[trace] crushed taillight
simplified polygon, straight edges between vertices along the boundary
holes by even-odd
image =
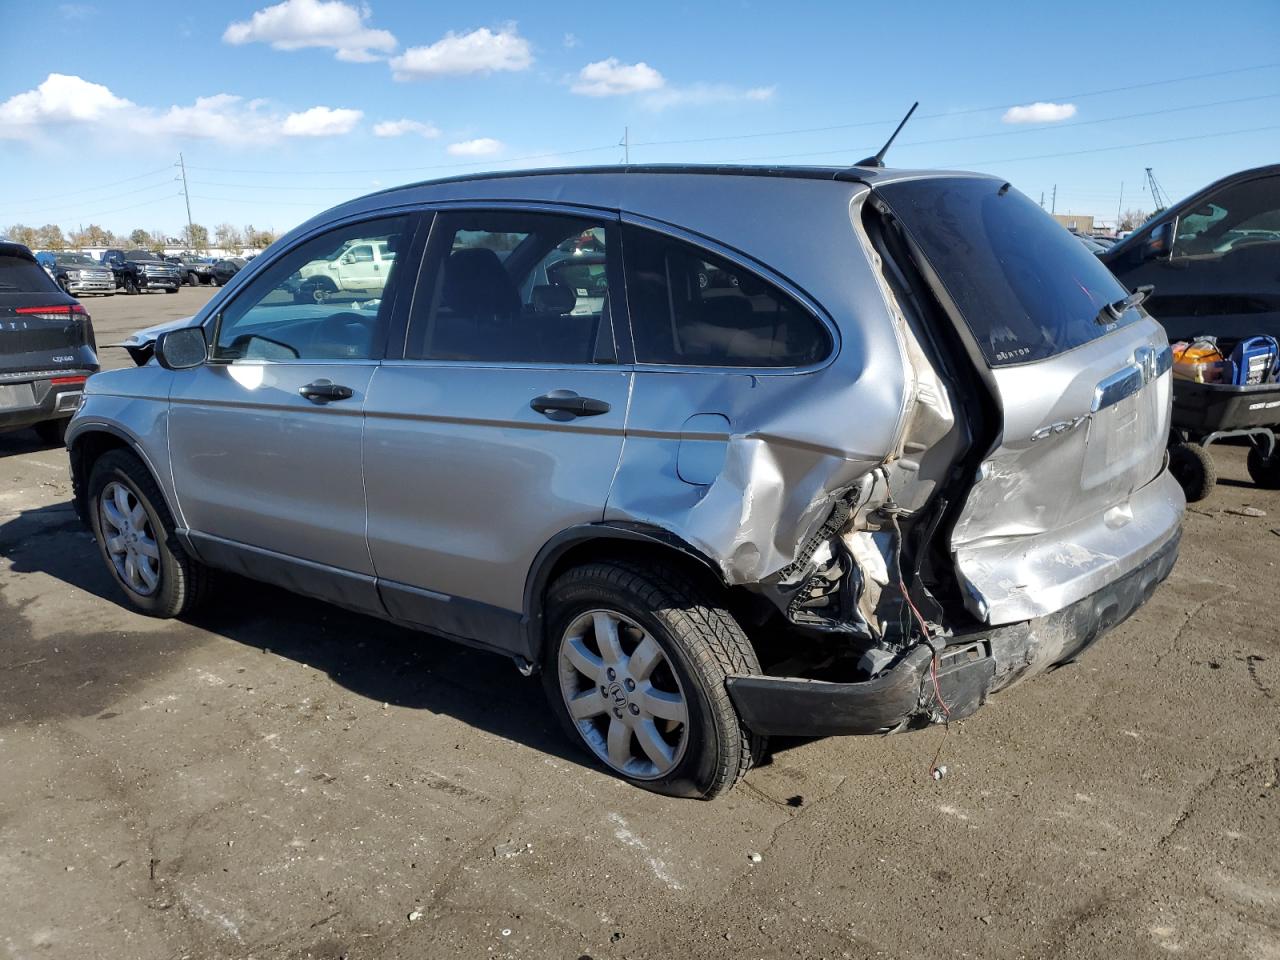
[[[20,315],[46,320],[57,320],[72,317],[88,320],[88,312],[82,305],[78,304],[26,307],[19,307],[14,311]]]

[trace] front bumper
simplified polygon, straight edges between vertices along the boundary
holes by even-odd
[[[105,280],[69,280],[67,284],[68,291],[73,295],[85,293],[108,294],[114,294],[116,290],[116,284],[113,278]]]
[[[7,378],[0,382],[0,430],[16,429],[49,420],[72,416],[78,409],[83,392],[85,379],[92,371],[60,371],[57,376],[16,382]]]
[[[938,654],[937,682],[951,719],[961,719],[975,712],[991,694],[1051,666],[1072,660],[1145,603],[1174,567],[1179,549],[1180,531],[1176,529],[1141,565],[1078,601],[1044,617],[952,638]],[[837,683],[798,678],[749,675],[729,677],[727,690],[744,723],[757,735],[820,736],[889,732],[917,721],[942,721],[931,678],[932,648],[922,643],[878,677],[863,682]]]

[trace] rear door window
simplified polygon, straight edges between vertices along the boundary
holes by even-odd
[[[798,302],[751,271],[692,244],[647,229],[624,225],[627,291],[637,363],[645,364],[724,367],[799,367],[819,362],[829,354],[833,344],[824,326]]]
[[[440,212],[433,223],[425,270],[413,302],[406,358],[479,363],[585,364],[614,361],[616,355],[610,312],[610,258],[615,244],[613,225],[606,221],[556,214],[518,211],[482,210]]]
[[[1137,310],[1128,310],[1117,324],[1109,314],[1099,323],[1100,310],[1128,295],[1125,289],[1096,256],[1026,196],[993,178],[937,177],[880,184],[875,189],[905,228],[965,320],[989,363],[995,366],[1038,361],[1080,346],[1142,316]]]

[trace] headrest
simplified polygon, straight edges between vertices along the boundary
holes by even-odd
[[[563,284],[535,285],[532,290],[531,304],[536,312],[562,315],[570,313],[576,304],[577,296],[573,289]]]
[[[454,251],[445,262],[442,296],[443,305],[461,315],[472,317],[513,317],[519,313],[520,305],[519,293],[495,252],[486,248],[474,248]]]

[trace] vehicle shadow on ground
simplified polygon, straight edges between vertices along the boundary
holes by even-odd
[[[538,680],[522,677],[508,658],[465,647],[439,636],[402,627],[263,584],[226,575],[210,603],[175,625],[166,646],[183,646],[183,624],[323,671],[344,689],[373,702],[448,715],[475,728],[591,769],[601,769],[564,737],[547,705]],[[26,511],[0,525],[0,556],[7,557],[11,574],[44,574],[121,608],[113,620],[125,632],[131,619],[145,619],[127,607],[100,556],[95,542],[87,536],[69,504],[61,503]],[[95,665],[101,687],[118,689],[148,670],[128,661],[119,662],[120,676],[110,676],[118,662],[109,656],[100,656]],[[80,634],[79,639],[100,649],[99,639]]]
[[[32,428],[20,428],[0,434],[0,460],[11,457],[37,453],[50,450],[58,450],[65,453],[65,449],[56,444],[51,444],[39,438]]]

